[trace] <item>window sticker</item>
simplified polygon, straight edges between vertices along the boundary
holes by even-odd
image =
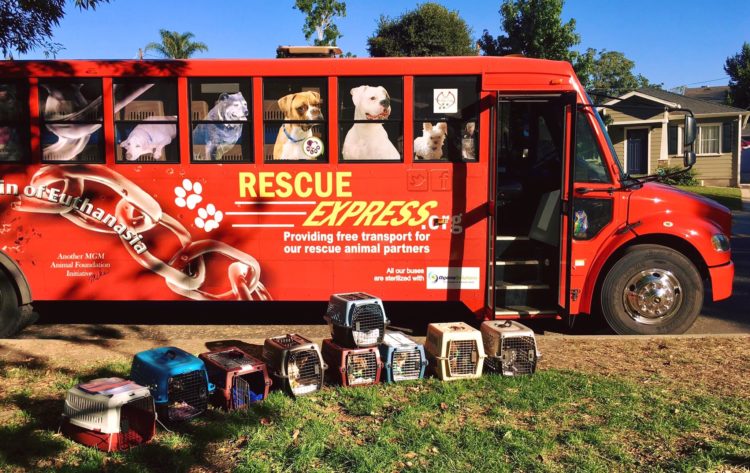
[[[437,88],[433,90],[433,113],[438,113],[442,114],[451,113],[458,113],[458,88]]]

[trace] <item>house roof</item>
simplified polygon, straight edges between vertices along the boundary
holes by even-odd
[[[703,87],[691,88],[684,88],[684,96],[704,100],[715,103],[724,104],[730,89],[729,86],[701,86]]]
[[[705,100],[698,98],[690,97],[670,92],[664,90],[647,87],[643,87],[625,94],[618,99],[607,102],[606,105],[611,105],[621,100],[627,99],[633,96],[637,96],[673,107],[690,109],[696,116],[704,114],[725,114],[729,115],[748,114],[747,110]]]

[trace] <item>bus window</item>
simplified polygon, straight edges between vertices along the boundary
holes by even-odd
[[[268,78],[263,81],[264,151],[265,162],[301,161],[305,162],[310,161],[323,162],[327,161],[327,131],[324,111],[327,100],[326,78]]]
[[[41,124],[41,144],[44,162],[73,162],[104,163],[103,141],[102,86],[101,79],[75,79],[39,81],[39,104]]]
[[[251,145],[252,129],[249,100],[251,96],[250,79],[190,79],[190,113],[192,136],[192,162],[251,162]]]
[[[346,161],[380,161],[401,162],[403,152],[403,82],[401,77],[348,77],[339,79],[339,135],[341,140],[341,160]]]
[[[576,128],[576,145],[575,178],[575,182],[606,183],[612,183],[603,158],[587,117],[584,112],[577,113]]]
[[[179,146],[177,120],[177,85],[174,79],[164,80],[160,79],[144,80],[121,79],[115,80],[113,85],[114,101],[116,160],[123,163],[140,162],[174,163],[179,162]]]
[[[414,146],[415,160],[477,161],[479,102],[479,79],[475,76],[441,76],[437,77],[414,77]]]
[[[28,148],[25,143],[28,143],[28,94],[27,89],[18,83],[8,82],[0,82],[0,162],[18,162],[25,161],[28,155]]]

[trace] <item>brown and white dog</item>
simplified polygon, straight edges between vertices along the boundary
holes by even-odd
[[[305,139],[313,136],[312,129],[313,124],[297,123],[285,123],[280,127],[274,147],[273,156],[275,160],[301,160],[312,159],[303,152],[303,146]],[[319,120],[324,119],[321,110],[321,98],[319,92],[309,91],[304,91],[287,95],[278,100],[278,106],[284,115],[284,119],[292,121]]]

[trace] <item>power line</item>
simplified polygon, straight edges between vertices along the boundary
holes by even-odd
[[[729,76],[725,76],[720,78],[689,83],[685,84],[680,84],[676,87],[693,85],[704,84],[726,80],[730,78]]]

